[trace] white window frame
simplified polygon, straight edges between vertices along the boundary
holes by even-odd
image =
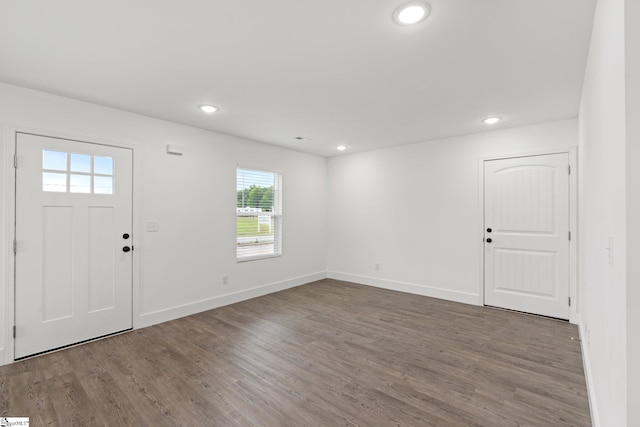
[[[236,261],[239,263],[251,261],[278,257],[282,256],[282,174],[278,171],[254,168],[237,165],[236,172]],[[263,174],[273,174],[273,210],[270,212],[255,212],[239,211],[237,204],[237,195],[241,185],[239,181],[239,177],[240,171],[245,171]],[[273,251],[261,253],[258,251],[254,253],[249,253],[241,255],[238,244],[238,223],[237,219],[241,217],[258,217],[261,216],[271,216],[273,224]],[[245,187],[243,182],[242,187]]]
[[[44,149],[43,152],[42,178],[42,191],[49,193],[85,194],[103,196],[112,196],[115,192],[114,188],[115,182],[115,165],[114,158],[109,156],[99,156],[92,154],[88,154],[84,152],[72,152]],[[66,157],[66,169],[51,169],[46,167],[44,157],[44,152],[51,152],[64,153]],[[57,190],[46,189],[51,185],[46,183],[44,176],[46,173],[61,175],[65,175],[65,188]],[[80,171],[72,169],[72,155],[89,156],[89,171]],[[112,165],[111,174],[95,172],[95,157],[107,158],[111,158]],[[71,180],[73,176],[81,176],[89,178],[89,191],[73,191],[73,187]],[[104,192],[96,191],[96,187],[95,178],[102,178],[111,178],[111,183],[110,192]]]

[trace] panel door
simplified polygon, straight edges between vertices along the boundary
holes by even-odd
[[[569,319],[569,184],[568,153],[484,161],[485,195],[485,231],[485,267],[484,296],[486,305],[494,306],[564,319]]]
[[[16,326],[15,359],[132,328],[132,252],[126,248],[132,248],[132,150],[108,146],[19,133],[16,140],[16,191],[15,322]]]

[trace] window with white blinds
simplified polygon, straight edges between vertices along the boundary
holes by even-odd
[[[237,214],[236,225],[237,247],[237,261],[243,261],[280,256],[282,251],[281,175],[277,172],[255,170],[237,167]]]

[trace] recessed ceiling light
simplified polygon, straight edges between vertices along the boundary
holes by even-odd
[[[218,111],[219,109],[218,107],[210,105],[200,105],[199,107],[203,112],[208,113],[210,114]]]
[[[484,123],[488,125],[493,125],[499,122],[502,119],[499,117],[489,117],[482,120],[483,122]]]
[[[420,1],[413,1],[411,2],[405,3],[400,6],[394,11],[393,18],[395,22],[401,25],[410,25],[418,23],[422,21],[428,17],[431,11],[431,7],[428,3]]]
[[[335,148],[339,151],[342,151],[346,150],[347,146],[345,145],[340,145]]]
[[[298,141],[305,142],[309,142],[313,140],[310,138],[304,137],[302,136],[298,136],[293,139],[296,139]]]

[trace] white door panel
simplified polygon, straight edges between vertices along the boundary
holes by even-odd
[[[132,265],[131,252],[123,252],[123,246],[132,247],[131,238],[123,239],[124,233],[131,234],[132,220],[132,151],[128,149],[26,134],[18,134],[16,144],[18,164],[16,171],[16,259],[15,308],[16,324],[15,357],[19,358],[93,338],[132,328]]]
[[[485,304],[500,307],[565,319],[569,319],[569,178],[567,153],[549,155],[485,161]]]

